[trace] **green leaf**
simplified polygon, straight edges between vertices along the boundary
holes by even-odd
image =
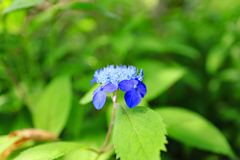
[[[82,144],[71,142],[53,142],[55,143],[50,143],[36,146],[36,147],[31,148],[24,151],[16,158],[13,160],[51,160],[62,156],[72,152],[76,150],[82,149],[86,149],[88,147],[83,147]]]
[[[148,91],[144,99],[149,100],[151,100],[155,98],[159,95],[161,94],[168,89],[176,82],[184,76],[185,72],[186,72],[184,68],[178,67],[168,67],[164,66],[161,62],[150,60],[145,60],[141,62],[139,62],[135,65],[139,68],[143,68],[144,72],[144,78],[143,82],[145,83],[147,87],[147,91]]]
[[[0,97],[0,113],[11,113],[18,112],[22,107],[22,101],[18,98],[14,92],[15,91],[11,91],[5,94],[1,94]]]
[[[98,84],[94,84],[96,85],[93,85],[91,89],[80,99],[79,103],[83,105],[84,105],[92,101],[93,95],[92,94],[95,89],[100,85]]]
[[[193,147],[197,147],[197,148],[222,154],[227,155],[233,158],[235,157],[235,156],[231,148],[223,134],[210,122],[200,115],[191,111],[182,108],[174,107],[168,107],[164,108],[159,108],[154,110],[159,113],[163,118],[163,120],[167,127],[168,135],[168,136],[173,138],[184,143]]]
[[[96,160],[96,158],[98,155],[97,153],[87,150],[78,150],[75,152],[73,152],[64,156],[62,160],[79,160],[77,159],[86,160]],[[83,141],[80,142],[87,146],[90,146],[98,151],[100,150],[103,143],[104,138],[105,134],[103,137],[101,137],[102,140],[100,145],[95,144],[98,143],[99,140],[94,137],[92,137],[92,139],[87,142],[83,142]],[[101,155],[98,159],[99,160],[109,160],[109,156],[110,158],[114,153],[114,149],[111,149],[111,150],[102,154]]]
[[[167,142],[165,135],[166,134],[165,125],[163,124],[161,116],[157,113],[150,109],[146,107],[137,106],[137,107],[131,109],[127,107],[125,107],[127,114],[124,111],[119,105],[117,109],[115,121],[114,125],[113,138],[114,145],[117,156],[121,158],[121,160],[158,160],[160,159],[159,155],[161,150],[166,150],[165,145]]]
[[[212,48],[207,56],[206,61],[206,70],[210,73],[212,74],[216,72],[221,66],[226,58],[229,54],[229,49],[232,45],[234,41],[234,34],[230,32],[223,35],[223,36],[220,43],[216,45],[216,46]]]
[[[134,46],[135,51],[142,53],[151,52],[157,52],[163,54],[167,54],[172,53],[182,55],[188,57],[192,59],[196,59],[200,57],[201,56],[198,50],[188,45],[183,44],[179,43],[169,40],[161,40],[155,37],[148,36],[144,36],[142,37],[138,37],[137,42],[135,48]]]
[[[6,24],[6,29],[8,33],[18,35],[16,34],[21,34],[22,31],[26,20],[27,14],[27,12],[23,10],[19,11],[13,12],[7,15],[6,18],[5,23],[6,21],[5,26]]]
[[[8,138],[8,136],[1,136],[0,139],[0,156],[1,158],[1,154],[8,148],[13,144],[22,138],[21,136],[17,136],[12,138]]]
[[[76,138],[80,137],[82,124],[83,124],[85,111],[86,107],[82,106],[79,105],[78,100],[76,97],[74,97],[72,103],[71,111],[69,117],[69,118],[66,125],[66,129],[64,133],[67,134],[67,137],[73,139],[78,139]]]
[[[67,76],[63,76],[55,78],[48,86],[47,86],[39,100],[36,104],[33,116],[34,122],[35,127],[38,128],[46,130],[56,134],[60,134],[65,125],[70,111],[71,105],[71,99],[72,95],[71,88],[71,82],[69,77]]]
[[[93,10],[97,10],[105,16],[111,18],[115,19],[119,19],[119,16],[115,14],[110,12],[104,8],[98,5],[92,3],[76,2],[77,3],[72,3],[71,6],[72,9],[83,10],[88,10],[86,11]]]
[[[43,2],[44,1],[46,0],[13,0],[13,1],[10,6],[3,11],[5,13],[7,13],[15,10],[27,8],[35,6]]]

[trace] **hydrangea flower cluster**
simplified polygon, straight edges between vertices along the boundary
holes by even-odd
[[[100,70],[95,71],[94,77],[91,81],[91,86],[92,86],[94,82],[99,83],[100,83],[100,85],[93,93],[93,104],[96,109],[101,109],[104,105],[106,101],[106,97],[107,97],[105,92],[110,93],[116,91],[118,88],[126,92],[124,97],[127,105],[129,106],[127,107],[133,108],[138,105],[141,101],[141,98],[143,98],[147,92],[146,85],[142,82],[143,78],[143,68],[138,75],[138,70],[136,67],[132,66],[128,66],[128,67],[124,65],[122,66],[118,66],[114,67],[114,65],[111,65],[107,67]]]

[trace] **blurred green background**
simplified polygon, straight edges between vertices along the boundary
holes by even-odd
[[[119,64],[134,65],[140,69],[143,68],[145,81],[148,89],[148,93],[141,104],[154,108],[161,106],[178,106],[198,113],[207,119],[220,129],[236,153],[240,156],[240,29],[240,0],[221,1],[217,0],[103,0],[85,0],[85,4],[67,0],[34,1],[28,6],[22,6],[18,4],[11,4],[11,0],[2,0],[0,6],[0,135],[5,135],[14,130],[37,126],[34,119],[39,112],[45,113],[44,107],[37,112],[34,108],[48,84],[54,79],[68,76],[71,87],[71,111],[66,111],[67,115],[62,115],[66,121],[60,136],[64,140],[92,139],[93,143],[99,142],[100,146],[107,130],[106,114],[108,110],[107,103],[102,110],[98,111],[93,107],[92,103],[79,103],[79,99],[90,89],[90,81],[93,77],[94,71],[110,64]],[[222,155],[209,152],[190,147],[168,137],[167,153],[162,153],[162,160],[225,160],[230,159]],[[55,94],[60,92],[62,85],[58,85]]]

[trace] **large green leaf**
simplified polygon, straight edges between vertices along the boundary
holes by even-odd
[[[163,118],[163,120],[167,127],[168,135],[168,136],[173,138],[193,147],[196,147],[201,149],[223,154],[227,155],[231,157],[235,157],[235,156],[231,148],[223,134],[210,122],[198,114],[188,110],[176,107],[162,107],[164,108],[159,108],[154,110],[159,113]]]
[[[169,67],[163,66],[165,65],[160,62],[151,60],[145,60],[137,63],[136,66],[139,68],[143,68],[144,74],[144,78],[143,82],[146,84],[147,90],[148,91],[144,99],[151,100],[155,98],[162,93],[168,89],[176,82],[180,79],[182,78],[185,73],[186,72],[184,68],[178,67]]]
[[[82,144],[71,142],[53,142],[55,143],[50,143],[41,145],[28,149],[23,152],[17,157],[13,160],[51,160],[62,156],[79,149],[85,149],[88,147],[83,147]]]
[[[117,157],[119,157],[123,160],[159,160],[160,158],[159,153],[160,155],[160,150],[166,150],[165,145],[167,142],[165,135],[166,133],[165,125],[163,124],[162,119],[159,114],[150,109],[146,107],[137,106],[137,107],[131,109],[127,107],[125,107],[127,114],[124,111],[120,106],[118,106],[114,126],[113,139],[115,150],[117,154]]]
[[[13,0],[13,1],[9,7],[4,10],[4,13],[7,13],[15,10],[31,7],[37,5],[43,2],[44,1],[46,0]]]
[[[71,106],[71,99],[72,95],[71,88],[71,82],[69,77],[67,76],[62,76],[54,79],[46,88],[36,104],[33,116],[34,122],[35,127],[38,128],[46,130],[56,134],[60,134],[66,123],[69,113]]]

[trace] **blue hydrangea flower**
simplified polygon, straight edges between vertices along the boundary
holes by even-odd
[[[100,70],[95,71],[94,77],[91,81],[91,86],[92,86],[94,82],[102,84],[93,93],[93,103],[96,109],[101,109],[104,105],[106,101],[106,94],[105,92],[109,93],[114,91],[118,89],[118,86],[122,91],[126,91],[125,96],[125,100],[127,104],[130,108],[132,108],[138,105],[147,92],[145,84],[142,82],[143,78],[143,69],[141,69],[139,76],[138,74],[138,70],[136,67],[132,66],[117,66],[114,69],[114,65],[111,65],[107,67]]]

